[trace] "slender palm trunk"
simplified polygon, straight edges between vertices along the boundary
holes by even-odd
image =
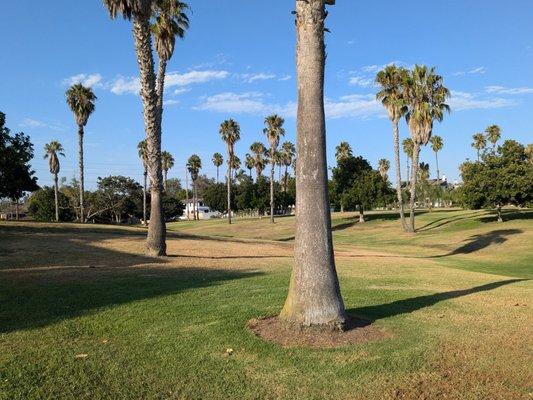
[[[146,167],[145,167],[143,175],[144,180],[143,189],[143,225],[147,227],[147,180],[148,172]]]
[[[396,188],[399,211],[401,222],[402,229],[407,232],[407,227],[404,212],[404,204],[401,183],[402,182],[401,177],[400,153],[399,136],[398,120],[392,121],[393,127],[393,141],[396,172],[396,181],[397,183]],[[406,179],[410,178],[408,174]],[[409,169],[409,166],[406,167]]]
[[[297,20],[297,59],[298,93],[297,128],[296,203],[296,233],[294,249],[295,262],[291,277],[288,295],[280,316],[285,321],[303,326],[316,325],[344,328],[347,318],[342,298],[334,261],[331,227],[331,218],[328,197],[325,120],[324,109],[324,74],[325,60],[324,27],[325,11],[324,0],[309,0],[305,2],[296,0]]]
[[[217,168],[217,185],[219,182],[219,166],[215,167]]]
[[[163,189],[166,193],[167,189],[167,174],[168,170],[164,169],[163,172]]]
[[[408,187],[408,183],[410,180],[410,172],[409,157],[407,158],[406,169],[406,188]]]
[[[156,91],[156,82],[151,43],[149,16],[139,15],[134,15],[133,22],[133,33],[140,73],[141,91],[145,129],[147,136],[147,150],[148,166],[151,183],[151,208],[146,247],[148,254],[154,256],[166,256],[166,231],[164,214],[162,206],[162,182],[163,178],[161,164],[161,135],[160,110],[158,106],[158,95]]]
[[[288,167],[289,166],[285,165],[285,169],[284,182],[283,187],[284,185],[284,192],[287,192],[287,188],[288,172]]]
[[[227,205],[228,223],[230,224],[232,223],[231,214],[231,168],[228,162],[227,177]],[[228,158],[231,159],[231,157]]]
[[[274,224],[274,180],[275,164],[271,164],[270,183],[270,222]]]
[[[477,160],[479,163],[480,159],[480,151],[481,150],[477,149]]]
[[[410,189],[411,193],[410,200],[410,223],[408,228],[410,232],[415,232],[415,210],[416,190],[417,178],[419,165],[419,161],[420,145],[415,143],[413,150],[413,156],[411,170],[411,185]]]
[[[55,212],[55,218],[56,222],[59,222],[59,212],[58,193],[58,175],[56,172],[54,175],[54,192]]]
[[[193,204],[194,210],[194,218],[195,220],[199,220],[198,199],[197,194],[197,193],[196,179],[194,180],[193,181],[193,188],[194,206]]]
[[[84,156],[83,145],[84,129],[82,125],[78,125],[78,140],[79,162],[79,172],[80,180],[79,184],[80,206],[80,221],[82,224],[85,220],[84,215]]]
[[[188,177],[188,173],[186,170],[186,206],[187,220],[190,220],[190,216],[191,208],[189,201],[189,196]]]
[[[363,223],[365,222],[364,213],[364,209],[363,205],[360,205],[359,208],[359,223]]]
[[[440,179],[440,175],[438,159],[438,153],[439,152],[435,151],[436,163],[437,180],[438,182]]]

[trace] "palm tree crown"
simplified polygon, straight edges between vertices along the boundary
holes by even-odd
[[[288,167],[292,165],[293,159],[296,153],[295,145],[289,141],[287,141],[282,144],[281,149],[282,147],[283,162],[286,167]]]
[[[247,169],[251,171],[255,166],[255,158],[251,155],[247,153],[245,157],[245,165]]]
[[[63,146],[57,141],[51,141],[51,143],[45,144],[44,149],[45,153],[44,155],[44,159],[49,159],[49,167],[50,173],[55,175],[60,172],[60,165],[58,155],[65,156]]]
[[[376,83],[380,86],[381,90],[376,94],[376,99],[381,102],[387,111],[389,118],[390,119],[395,122],[399,121],[403,115],[407,112],[406,101],[404,97],[403,83],[406,81],[408,75],[408,71],[404,68],[392,64],[387,66],[376,75]]]
[[[220,167],[223,163],[223,155],[217,152],[213,154],[212,161],[215,167]]]
[[[189,159],[186,166],[191,175],[192,180],[195,181],[198,177],[199,172],[202,167],[202,163],[201,160],[199,156],[195,154],[192,154]]]
[[[378,169],[380,174],[384,180],[387,179],[387,175],[388,171],[390,168],[390,164],[389,160],[383,158],[378,160]]]
[[[145,138],[144,140],[140,141],[137,146],[139,158],[142,160],[144,168],[146,169],[148,165],[148,159],[147,142]]]
[[[501,136],[501,128],[497,125],[492,125],[488,127],[487,127],[485,131],[487,139],[493,146],[493,151],[495,148],[496,144],[500,138]]]
[[[163,151],[161,154],[162,168],[165,172],[169,172],[167,171],[174,167],[174,163],[175,161],[172,155],[167,151]]]
[[[473,140],[472,144],[471,145],[475,150],[476,148],[478,155],[478,159],[480,151],[486,148],[487,142],[486,137],[481,133],[477,133],[472,136]]]
[[[413,157],[414,144],[412,139],[411,138],[407,138],[402,141],[402,147],[404,152],[408,157],[410,159],[414,158]]]
[[[153,0],[104,0],[104,4],[107,8],[112,19],[114,19],[120,14],[126,19],[130,20],[134,16],[141,16],[147,19],[151,14],[153,10]]]
[[[337,146],[336,147],[336,151],[335,155],[338,163],[349,158],[353,155],[351,147],[348,142],[343,141]]]
[[[233,155],[234,146],[236,142],[240,139],[240,127],[238,123],[232,119],[223,121],[221,125],[219,131],[223,141],[227,144],[228,148],[228,152],[230,156]]]
[[[432,150],[435,152],[439,152],[443,147],[443,142],[442,137],[435,135],[436,136],[432,136],[430,140]]]
[[[86,126],[89,117],[95,109],[94,101],[98,98],[94,94],[91,88],[83,86],[80,82],[73,85],[67,90],[66,95],[67,103],[74,114],[78,126]]]
[[[283,127],[284,119],[276,114],[265,117],[265,127],[263,131],[267,138],[270,146],[271,152],[271,163],[274,164],[275,163],[274,154],[279,144],[280,138],[285,135],[285,130]]]
[[[155,48],[160,59],[167,61],[172,57],[174,50],[176,37],[181,39],[185,37],[185,32],[189,27],[189,19],[185,11],[190,8],[187,3],[180,2],[179,0],[154,0],[154,10],[156,15],[155,22],[152,26],[152,30],[155,40]]]

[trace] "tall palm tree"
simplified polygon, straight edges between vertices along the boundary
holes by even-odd
[[[163,151],[161,154],[162,167],[163,173],[163,181],[164,189],[166,192],[167,188],[167,177],[168,171],[174,167],[174,163],[175,161],[172,155],[167,151]]]
[[[231,168],[233,172],[232,178],[235,179],[237,179],[236,178],[238,171],[241,167],[241,161],[240,159],[236,154],[232,155],[230,163],[231,164]]]
[[[407,111],[406,100],[404,94],[404,83],[408,74],[406,69],[393,65],[389,65],[377,74],[376,78],[376,82],[380,87],[381,90],[377,93],[376,97],[386,109],[393,128],[393,143],[396,172],[396,188],[401,224],[404,231],[407,231],[407,225],[405,220],[403,198],[401,186],[401,168],[399,142],[399,121],[404,116]]]
[[[285,167],[284,182],[284,190],[286,193],[287,189],[288,169],[288,167],[292,165],[294,157],[295,157],[296,150],[294,144],[289,141],[285,141],[281,146],[282,150],[283,163]]]
[[[330,209],[328,198],[325,121],[324,108],[324,73],[325,65],[324,22],[327,15],[324,4],[333,4],[335,0],[312,0],[302,1],[296,0],[296,19],[297,41],[296,49],[298,82],[296,188],[297,193],[296,232],[294,248],[295,258],[287,299],[280,315],[281,320],[301,326],[318,325],[343,329],[347,318],[334,263]]]
[[[140,93],[143,102],[145,131],[147,136],[147,149],[148,167],[151,185],[151,194],[150,223],[148,229],[146,248],[149,255],[156,256],[166,256],[166,231],[164,213],[162,206],[162,200],[163,180],[161,164],[161,114],[158,105],[158,94],[156,88],[156,80],[151,40],[151,32],[150,19],[153,13],[155,0],[104,0],[104,4],[107,8],[112,19],[115,19],[119,14],[128,20],[132,20],[134,40],[140,74],[139,75],[141,88]]]
[[[219,153],[217,152],[213,154],[212,161],[217,170],[217,183],[219,183],[219,168],[223,163],[223,156]]]
[[[253,156],[247,153],[245,157],[245,165],[249,172],[250,179],[252,179],[252,169],[254,169],[255,165],[255,160]]]
[[[94,94],[91,88],[83,86],[80,82],[71,86],[66,93],[66,99],[67,103],[74,115],[78,128],[79,173],[80,177],[80,222],[84,222],[85,218],[84,209],[84,151],[83,147],[84,129],[90,116],[95,111],[95,105],[94,103],[97,98]]]
[[[155,48],[158,55],[159,61],[157,77],[157,93],[158,101],[157,105],[159,114],[159,125],[161,122],[163,109],[164,87],[164,82],[167,64],[173,55],[175,47],[176,37],[183,39],[186,31],[189,27],[189,20],[186,12],[189,8],[188,4],[175,0],[153,0],[155,20],[151,27],[152,32],[154,36]]]
[[[141,159],[143,166],[143,225],[147,227],[147,188],[148,166],[148,161],[147,142],[145,138],[144,140],[140,141],[137,146],[139,158]]]
[[[54,191],[55,213],[55,218],[56,222],[59,222],[59,218],[58,183],[58,175],[60,171],[60,164],[59,160],[58,155],[65,156],[63,146],[57,141],[52,141],[43,147],[45,152],[44,159],[49,159],[49,168],[50,172],[53,176],[54,180]]]
[[[412,162],[414,148],[414,144],[411,138],[409,138],[411,137],[407,138],[402,141],[402,145],[404,153],[407,155],[407,173],[406,182],[409,182],[410,178],[410,172],[409,174],[410,169],[409,166],[410,161]]]
[[[492,145],[492,152],[494,153],[496,149],[496,144],[501,137],[501,128],[497,125],[489,125],[491,126],[487,127],[485,131],[487,139]]]
[[[276,156],[277,149],[281,137],[285,135],[285,130],[283,127],[284,119],[276,114],[268,116],[264,120],[265,126],[263,132],[266,136],[270,146],[269,152],[271,168],[270,177],[270,222],[274,224],[274,172],[277,159]]]
[[[338,145],[336,147],[336,151],[335,156],[338,163],[342,161],[352,157],[353,155],[352,149],[348,142],[344,141],[343,141]]]
[[[438,153],[443,147],[443,141],[441,137],[437,135],[435,135],[430,138],[431,147],[434,153],[435,153],[436,163],[437,180],[440,180],[440,175],[438,159]]]
[[[199,174],[200,169],[202,168],[202,164],[201,160],[199,156],[194,153],[188,160],[187,164],[187,168],[191,176],[193,187],[193,220],[199,220],[198,208],[197,185],[196,185]]]
[[[226,143],[228,156],[227,159],[227,203],[228,223],[231,224],[232,223],[231,216],[231,184],[232,179],[231,168],[231,161],[233,157],[234,153],[234,146],[237,141],[240,140],[240,127],[238,123],[232,119],[230,119],[222,122],[219,130],[222,140]]]
[[[378,169],[381,176],[385,181],[388,180],[388,171],[390,168],[390,164],[389,160],[383,158],[378,160]]]
[[[261,176],[264,169],[266,165],[266,160],[265,156],[266,152],[266,148],[263,143],[259,142],[255,142],[250,146],[250,150],[254,153],[255,164],[254,164],[256,171],[256,180]]]
[[[450,95],[449,91],[444,85],[442,76],[435,73],[435,68],[429,68],[425,66],[416,65],[404,82],[404,87],[408,108],[406,118],[411,136],[414,145],[413,154],[410,193],[410,224],[407,228],[414,233],[415,229],[415,214],[414,214],[416,195],[416,185],[418,176],[419,158],[421,146],[425,146],[429,141],[431,137],[433,129],[433,124],[435,120],[441,122],[444,117],[444,112],[450,110],[449,106],[445,102]]]
[[[480,161],[480,151],[486,148],[487,142],[486,137],[481,133],[477,133],[472,136],[473,140],[472,144],[471,145],[477,152],[477,161]]]

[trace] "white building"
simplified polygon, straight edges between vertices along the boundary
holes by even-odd
[[[197,203],[198,218],[201,219],[221,218],[221,213],[217,211],[212,210],[206,205],[204,203],[200,198]],[[194,219],[194,213],[196,210],[191,198],[188,202],[185,202],[185,206],[184,215],[180,217],[181,220]]]

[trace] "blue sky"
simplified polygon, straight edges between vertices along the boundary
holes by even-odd
[[[475,158],[475,152],[470,146],[472,134],[495,122],[503,128],[503,138],[514,138],[524,143],[533,141],[533,24],[533,1],[515,0],[505,3],[498,0],[449,0],[445,2],[429,2],[425,0],[377,1],[338,0],[336,6],[330,8],[327,24],[331,31],[327,36],[326,101],[329,164],[334,164],[334,147],[342,140],[349,141],[356,154],[364,155],[374,166],[380,157],[392,159],[391,127],[382,109],[374,100],[376,89],[372,84],[377,68],[393,61],[408,66],[419,63],[435,66],[453,93],[450,103],[454,111],[433,132],[443,137],[445,145],[440,155],[440,170],[453,180],[458,177],[457,167],[466,157]],[[62,175],[70,178],[77,173],[77,140],[74,119],[65,102],[64,93],[70,82],[79,81],[92,85],[98,98],[95,112],[86,126],[85,153],[87,187],[94,188],[98,176],[121,174],[141,179],[141,168],[135,145],[144,137],[140,97],[135,94],[137,70],[130,23],[121,20],[111,21],[101,1],[80,1],[62,0],[40,2],[25,0],[3,4],[0,31],[2,58],[0,65],[0,110],[7,114],[8,126],[14,131],[21,130],[30,135],[35,145],[36,156],[33,162],[41,186],[52,182],[42,150],[44,144],[53,139],[61,141],[66,149],[66,157],[62,162]],[[190,30],[185,40],[179,42],[168,68],[163,131],[163,147],[175,156],[176,166],[169,176],[184,179],[185,161],[194,152],[202,157],[205,173],[212,176],[216,173],[210,159],[214,151],[225,152],[218,133],[219,122],[231,117],[240,122],[242,134],[236,150],[242,160],[252,141],[265,140],[262,131],[264,115],[275,111],[286,117],[287,140],[295,141],[295,86],[293,1],[227,0],[189,0],[193,11]],[[422,154],[422,160],[429,162],[434,175],[434,155],[427,147]],[[401,137],[409,135],[406,126],[402,122]]]

